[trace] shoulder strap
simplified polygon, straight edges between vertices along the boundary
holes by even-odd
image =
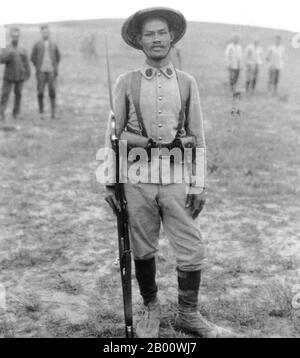
[[[175,69],[178,82],[179,89],[181,101],[181,107],[179,117],[179,122],[176,137],[179,137],[182,130],[186,123],[186,119],[188,116],[190,100],[190,83],[187,79],[182,76],[181,72],[176,71]],[[132,96],[133,103],[136,113],[141,135],[148,137],[141,113],[140,106],[141,79],[141,73],[139,70],[132,72],[130,86],[130,92]],[[127,100],[127,116],[129,112],[129,104]]]
[[[140,106],[140,102],[141,82],[141,73],[140,70],[132,72],[132,74],[130,86],[130,91],[132,96],[133,104],[134,105],[140,129],[140,133],[145,137],[148,137],[141,113]]]

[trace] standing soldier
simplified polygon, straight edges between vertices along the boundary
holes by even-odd
[[[257,39],[255,39],[253,43],[248,45],[245,50],[245,54],[246,76],[246,90],[248,93],[250,89],[252,93],[253,93],[256,87],[259,70],[260,65],[263,63],[262,58],[262,49]]]
[[[232,41],[227,45],[225,52],[225,56],[227,67],[229,74],[229,82],[231,90],[234,93],[236,89],[237,84],[239,77],[243,62],[242,61],[242,48],[238,41],[240,41],[238,36],[234,36]]]
[[[44,92],[46,84],[48,84],[48,90],[50,99],[51,107],[51,118],[55,120],[56,102],[56,80],[58,73],[58,65],[60,61],[60,54],[59,50],[57,46],[50,38],[49,27],[45,25],[41,26],[41,31],[42,39],[34,45],[31,56],[31,60],[34,65],[36,69],[37,85],[38,98],[38,102],[40,117],[42,120],[44,117]]]
[[[283,61],[284,49],[281,36],[276,36],[275,40],[275,44],[269,47],[267,51],[266,59],[269,64],[268,90],[274,95],[277,93],[277,89],[280,77],[280,73],[284,65]]]
[[[169,58],[169,53],[172,46],[182,38],[186,30],[186,20],[180,12],[172,9],[159,7],[138,11],[126,20],[122,28],[122,36],[125,42],[134,48],[143,51],[146,56],[146,61],[140,69],[127,72],[118,78],[114,90],[115,127],[111,126],[112,116],[109,120],[106,141],[106,146],[111,148],[110,136],[114,127],[118,138],[123,139],[135,136],[137,145],[143,141],[147,143],[146,147],[157,151],[157,157],[151,157],[151,163],[145,162],[146,166],[150,165],[151,178],[157,178],[149,181],[150,176],[140,177],[138,181],[128,179],[124,187],[126,197],[131,245],[134,258],[136,276],[144,305],[144,313],[136,327],[137,338],[154,338],[159,336],[161,309],[157,294],[155,257],[158,250],[158,244],[161,222],[173,248],[176,258],[178,282],[178,299],[179,307],[176,328],[204,337],[229,337],[232,333],[205,320],[198,310],[198,297],[204,257],[204,245],[197,218],[205,203],[205,179],[199,183],[188,184],[184,181],[179,182],[164,178],[162,164],[164,158],[163,149],[170,148],[182,149],[183,143],[191,141],[195,149],[205,152],[205,145],[202,115],[199,94],[196,81],[191,75],[175,69]],[[114,185],[115,180],[113,176],[106,181],[107,199],[118,208]],[[205,177],[205,159],[203,158],[199,176]],[[182,169],[182,161],[176,163],[174,158],[173,170],[177,164]],[[114,168],[113,160],[109,168]],[[127,161],[130,167],[130,154]],[[134,139],[130,144],[134,146]],[[155,162],[161,164],[156,167]]]
[[[14,92],[15,96],[14,100],[13,117],[15,119],[17,119],[20,112],[22,90],[24,82],[30,78],[30,67],[27,52],[23,47],[19,47],[20,30],[17,28],[11,28],[10,33],[11,40],[11,44],[6,47],[0,54],[0,63],[5,63],[5,68],[3,82],[2,93],[0,107],[0,120],[5,120],[5,112],[12,87],[14,87]]]

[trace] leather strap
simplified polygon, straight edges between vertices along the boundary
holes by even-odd
[[[141,83],[141,76],[142,76],[140,71],[135,71],[132,73],[131,84],[131,93],[138,121],[140,129],[140,134],[145,137],[148,137],[147,133],[141,113],[140,107],[140,103]]]
[[[186,83],[188,82],[183,78],[182,73],[175,70],[180,94],[181,106],[179,117],[179,121],[175,138],[180,137],[183,129],[187,126],[187,120],[189,110],[190,100],[190,82]],[[137,118],[139,124],[140,134],[145,137],[148,137],[144,122],[141,113],[140,105],[141,83],[142,77],[140,70],[132,72],[130,87],[130,92],[132,96],[133,104],[136,112]],[[129,116],[129,103],[128,98],[126,103],[127,111],[127,116]]]

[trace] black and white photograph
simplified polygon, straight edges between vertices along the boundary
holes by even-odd
[[[65,0],[18,0],[1,3],[0,22],[0,338],[104,338],[107,343],[100,351],[135,355],[137,351],[192,354],[203,338],[300,338],[300,36],[299,5],[297,0],[212,0],[208,1],[152,0],[127,1]],[[160,339],[156,345],[147,346],[145,339],[131,345],[113,343],[116,338]]]

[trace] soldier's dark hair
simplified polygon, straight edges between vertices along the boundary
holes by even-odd
[[[49,26],[47,25],[41,25],[40,28],[42,30],[46,29],[49,30]]]

